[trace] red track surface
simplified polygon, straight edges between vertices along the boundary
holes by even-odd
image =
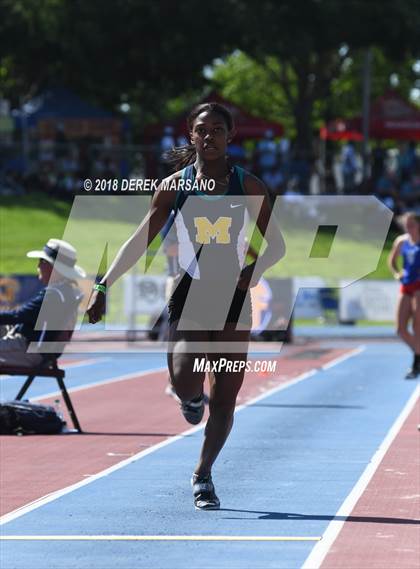
[[[0,485],[2,515],[55,491],[82,480],[87,476],[95,474],[139,452],[189,428],[173,399],[164,395],[167,375],[161,372],[152,372],[145,376],[87,389],[72,394],[72,399],[84,431],[84,435],[1,437],[1,449],[2,467]],[[348,352],[344,349],[332,349],[316,358],[296,359],[305,349],[291,348],[286,351],[286,357],[279,358],[276,375],[247,374],[238,402],[240,404],[315,367],[321,366]]]
[[[409,416],[388,450],[377,470],[343,527],[322,565],[321,569],[419,569],[420,533],[420,481],[418,475],[420,464],[420,434],[417,428],[420,418],[420,406],[418,401],[416,406]]]

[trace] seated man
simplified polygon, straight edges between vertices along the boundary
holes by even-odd
[[[68,329],[69,325],[76,320],[78,306],[82,295],[80,290],[77,286],[77,279],[86,277],[85,271],[76,265],[76,250],[67,242],[51,238],[41,251],[29,251],[26,256],[39,259],[38,268],[38,276],[44,286],[40,292],[20,307],[14,310],[0,312],[0,326],[3,331],[0,341],[0,372],[2,366],[8,365],[25,366],[36,366],[42,362],[42,342],[55,342],[63,331]],[[39,352],[28,353],[27,348],[31,342],[38,342]]]

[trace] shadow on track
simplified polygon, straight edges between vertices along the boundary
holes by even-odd
[[[365,406],[351,405],[346,405],[324,404],[307,404],[309,405],[301,404],[275,404],[261,403],[252,404],[252,407],[268,407],[272,408],[276,407],[281,408],[301,408],[305,409],[306,408],[310,409],[314,408],[327,409],[365,409]]]
[[[420,525],[420,519],[391,518],[363,516],[350,516],[318,515],[311,515],[283,512],[268,512],[221,508],[218,512],[232,512],[250,514],[261,514],[255,519],[268,520],[288,520],[293,521],[308,520],[331,521],[341,521],[363,523],[398,524],[415,525]],[[234,519],[238,520],[251,519],[253,518],[237,517],[229,517],[223,519]]]

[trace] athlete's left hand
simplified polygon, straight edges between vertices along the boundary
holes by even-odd
[[[256,270],[256,264],[255,262],[249,265],[248,265],[241,270],[240,276],[238,281],[237,288],[244,290],[255,287],[258,283],[262,275]]]

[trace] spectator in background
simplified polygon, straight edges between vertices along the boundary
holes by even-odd
[[[386,205],[391,209],[394,209],[398,195],[397,186],[396,181],[394,175],[390,171],[384,170],[380,176],[376,181],[376,183],[373,179],[374,187],[374,194]]]
[[[182,135],[181,135],[176,138],[176,146],[179,147],[184,146],[189,144],[187,139],[186,136]]]
[[[241,143],[230,143],[227,150],[229,158],[236,164],[243,167],[246,161],[246,153]]]
[[[113,179],[118,177],[118,174],[116,165],[112,159],[108,156],[107,155],[104,159],[104,166],[103,177],[106,179]]]
[[[341,161],[341,167],[343,179],[343,188],[345,194],[350,194],[354,192],[355,186],[357,167],[356,153],[353,141],[349,141],[343,148],[342,152]]]
[[[289,159],[290,149],[290,140],[284,137],[280,140],[279,144],[279,148],[280,156],[282,164],[286,164],[287,163]]]
[[[274,203],[276,196],[283,194],[284,188],[285,178],[279,166],[275,165],[263,173],[262,178],[268,189],[271,202]]]
[[[295,180],[295,188],[298,193],[303,194],[309,194],[309,185],[311,174],[311,166],[309,158],[303,151],[296,147],[295,147],[292,153],[289,170],[289,180]]]
[[[90,150],[90,140],[88,136],[84,136],[78,143],[78,147],[77,151],[78,159],[79,169],[82,174],[82,179],[88,178],[90,173],[92,169]]]
[[[168,174],[169,170],[168,166],[165,161],[164,156],[175,147],[175,143],[174,130],[172,126],[165,126],[163,135],[160,141],[158,148],[159,177],[163,178]]]
[[[173,127],[167,125],[164,129],[164,133],[162,138],[160,142],[160,153],[162,154],[172,149],[175,145],[174,131]]]
[[[283,173],[284,182],[283,186],[285,186],[289,173],[291,155],[290,157],[291,144],[290,140],[284,137],[280,140],[279,144],[279,148],[280,164],[282,175]]]
[[[98,151],[95,151],[95,154],[93,163],[92,172],[95,177],[102,178],[103,176],[104,171],[105,167],[104,163],[103,158]]]
[[[56,190],[61,198],[68,199],[72,199],[74,194],[75,186],[75,181],[71,173],[67,172],[59,172],[56,186]]]
[[[401,199],[407,204],[411,204],[411,203],[415,197],[414,186],[412,182],[412,178],[410,177],[406,177],[406,179],[402,180],[399,193]]]
[[[412,177],[412,183],[417,202],[420,202],[420,162],[418,162],[417,165],[416,170]]]
[[[146,166],[145,161],[143,155],[139,152],[137,152],[134,157],[134,161],[132,170],[130,176],[130,178],[134,179],[138,178],[143,177],[145,176],[145,172]]]
[[[0,195],[6,195],[21,196],[25,194],[25,188],[23,182],[22,176],[15,170],[6,170],[3,177],[0,173]]]
[[[386,153],[382,146],[382,143],[378,143],[375,147],[372,152],[372,172],[371,176],[374,184],[380,178],[384,175],[385,169]]]
[[[416,145],[413,140],[406,145],[406,149],[400,154],[398,163],[399,175],[402,182],[410,178],[413,174],[416,168],[417,162],[418,162],[416,154]]]
[[[56,125],[55,134],[56,156],[58,159],[65,158],[67,153],[67,148],[68,140],[66,136],[65,131],[64,124],[60,122]]]
[[[40,190],[47,193],[49,195],[53,195],[57,190],[57,176],[51,163],[45,163],[41,165],[39,177],[40,186]]]
[[[258,176],[259,174],[262,178],[266,172],[273,168],[276,164],[278,159],[277,152],[277,145],[274,139],[274,134],[272,130],[267,130],[263,139],[258,143],[256,151],[257,155],[257,160]]]
[[[416,173],[411,176],[403,180],[401,184],[398,196],[400,201],[400,210],[403,212],[410,210],[418,211],[420,207],[420,173]]]
[[[392,172],[385,170],[381,175],[374,186],[376,193],[381,194],[395,194],[397,185],[395,178]]]

